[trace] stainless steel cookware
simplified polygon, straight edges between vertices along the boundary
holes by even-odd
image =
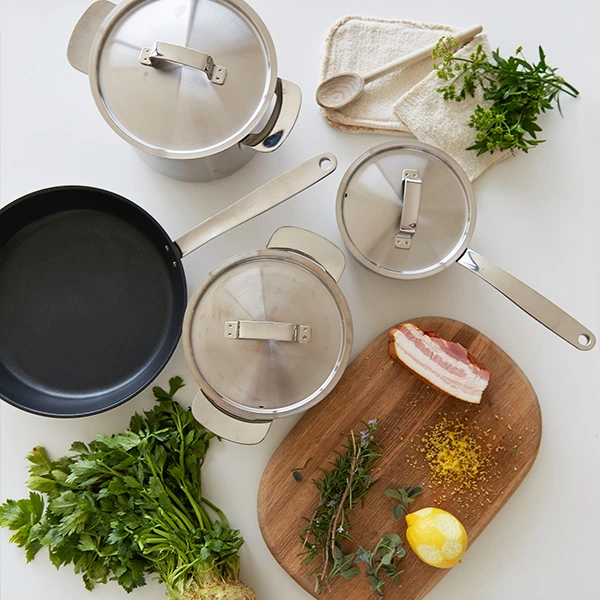
[[[90,6],[78,22],[70,40],[67,55],[72,66],[88,75],[93,96],[100,113],[115,132],[132,145],[149,165],[168,176],[193,181],[208,181],[228,176],[239,169],[258,153],[271,153],[284,142],[294,125],[300,110],[301,94],[297,85],[277,77],[277,59],[272,39],[263,22],[250,6],[241,0],[127,0],[117,5],[105,0],[100,0]]]
[[[273,419],[298,414],[315,405],[333,389],[347,367],[352,345],[352,321],[348,305],[337,283],[345,267],[345,256],[335,245],[315,233],[294,227],[283,227],[276,231],[265,249],[239,255],[222,264],[206,276],[188,303],[183,326],[183,343],[187,363],[200,388],[192,408],[195,417],[206,427],[225,439],[246,444],[256,444],[265,437]]]
[[[595,346],[595,337],[592,332],[540,294],[468,247],[476,223],[476,204],[472,184],[460,166],[448,155],[436,147],[411,139],[401,139],[372,148],[356,160],[345,174],[338,191],[336,208],[338,224],[345,243],[358,262],[378,274],[397,279],[415,279],[435,274],[456,262],[488,283],[549,329],[580,350],[589,350]]]
[[[173,241],[156,220],[133,202],[105,190],[79,186],[65,186],[38,191],[17,200],[0,209],[0,398],[27,411],[47,416],[74,417],[100,413],[124,402],[146,387],[161,371],[175,349],[180,338],[187,301],[187,287],[182,258],[219,235],[272,208],[331,174],[337,166],[334,155],[324,152],[283,173]]]

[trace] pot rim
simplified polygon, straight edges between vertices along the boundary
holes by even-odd
[[[242,142],[249,134],[253,132],[261,122],[270,108],[276,110],[271,105],[277,82],[277,60],[275,47],[271,36],[265,24],[253,8],[243,0],[225,0],[235,6],[249,18],[262,37],[267,49],[270,75],[269,85],[262,97],[254,113],[245,126],[234,135],[214,145],[197,150],[183,150],[179,151],[162,148],[148,144],[119,125],[108,109],[102,98],[100,91],[98,75],[98,64],[99,52],[112,28],[131,7],[146,0],[126,0],[114,8],[105,19],[96,33],[90,52],[90,60],[88,72],[91,91],[97,108],[110,127],[123,139],[139,150],[158,157],[179,160],[202,158],[215,155]]]
[[[283,418],[303,413],[325,398],[335,387],[345,371],[350,359],[353,341],[353,325],[349,305],[338,284],[317,262],[292,249],[276,249],[272,248],[252,251],[236,255],[225,261],[207,274],[196,289],[188,302],[183,322],[182,339],[186,362],[194,378],[207,399],[216,407],[229,416],[243,421],[262,422]],[[343,341],[341,351],[334,369],[324,384],[308,403],[304,400],[285,407],[274,409],[252,408],[238,404],[223,396],[208,383],[198,368],[193,354],[191,338],[191,327],[194,314],[200,298],[205,292],[222,273],[247,260],[264,257],[276,257],[297,263],[308,270],[327,286],[339,306],[343,332]]]

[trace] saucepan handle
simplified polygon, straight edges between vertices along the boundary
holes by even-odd
[[[71,35],[68,46],[67,53],[67,57],[71,65],[76,69],[88,75],[89,57],[93,41],[99,29],[101,24],[110,12],[115,8],[115,4],[106,0],[99,0],[88,7],[77,23]]]
[[[242,143],[252,148],[258,152],[267,153],[272,152],[281,146],[293,128],[299,115],[302,97],[300,88],[295,84],[284,79],[278,78],[275,91],[276,99],[272,114],[262,131],[247,136]]]
[[[474,273],[499,291],[523,310],[556,334],[580,350],[591,350],[597,342],[594,334],[571,316],[537,292],[513,276],[503,270],[473,250],[467,249],[457,262],[462,266]]]
[[[306,255],[324,268],[336,282],[340,279],[346,264],[345,257],[342,251],[335,245],[328,240],[317,234],[301,228],[287,226],[280,228],[274,233],[269,242],[267,247],[291,250],[299,252]]]
[[[176,244],[183,257],[218,236],[242,224],[280,204],[311,186],[334,172],[337,166],[337,158],[331,153],[323,153],[317,155],[271,180],[228,207],[203,222],[177,240]]]
[[[223,85],[227,76],[227,69],[222,66],[216,65],[212,56],[203,52],[187,47],[166,42],[160,41],[156,41],[152,47],[144,47],[140,50],[139,61],[142,65],[154,67],[162,63],[174,63],[178,64],[199,70],[205,73],[209,81],[217,85]]]
[[[271,426],[272,421],[249,422],[234,418],[226,414],[213,405],[206,397],[200,389],[193,402],[192,409],[192,413],[197,421],[216,435],[226,440],[245,445],[254,445],[260,443],[266,436]]]

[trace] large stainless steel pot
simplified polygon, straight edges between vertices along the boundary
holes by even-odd
[[[135,148],[149,165],[168,176],[191,181],[209,181],[228,176],[239,169],[258,153],[273,152],[284,142],[294,125],[300,110],[301,94],[297,85],[277,77],[277,59],[272,39],[264,24],[251,7],[241,0],[129,0],[117,5],[106,0],[100,0],[89,7],[77,24],[70,40],[67,55],[72,66],[88,75],[94,100],[100,112],[112,129]]]
[[[207,275],[188,303],[183,326],[183,343],[187,363],[200,388],[192,408],[194,416],[207,428],[225,439],[246,444],[256,444],[265,437],[273,419],[298,414],[315,405],[333,389],[347,367],[352,345],[352,321],[348,305],[337,283],[345,267],[345,256],[335,245],[315,233],[294,227],[282,227],[274,233],[266,249],[239,255],[224,263]]]
[[[434,146],[407,138],[375,147],[358,158],[350,167],[341,182],[337,197],[337,220],[344,242],[357,261],[378,274],[397,279],[416,279],[436,274],[456,262],[494,287],[523,310],[579,350],[591,350],[597,340],[592,332],[560,308],[531,288],[468,247],[475,227],[476,205],[472,184],[460,166],[447,154]]]

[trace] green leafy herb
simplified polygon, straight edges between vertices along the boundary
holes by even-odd
[[[563,92],[573,97],[578,96],[579,91],[557,74],[557,68],[550,67],[546,62],[546,57],[541,45],[538,50],[539,58],[537,63],[529,63],[523,55],[521,47],[517,48],[515,55],[506,59],[501,56],[498,50],[492,52],[491,61],[480,44],[468,58],[454,56],[459,44],[450,36],[444,36],[438,42],[432,53],[435,62],[434,67],[440,79],[448,83],[437,89],[445,100],[462,101],[468,96],[474,97],[477,88],[481,88],[484,100],[489,101],[489,109],[478,105],[470,118],[469,126],[475,129],[475,143],[467,148],[481,154],[488,152],[519,149],[525,152],[543,142],[536,137],[541,128],[536,121],[540,114],[552,109],[554,102],[560,108],[559,93]]]
[[[349,520],[349,514],[359,500],[364,498],[375,482],[371,478],[370,473],[375,463],[381,455],[379,446],[374,439],[374,434],[377,428],[377,420],[373,419],[366,423],[357,440],[353,430],[348,436],[345,453],[337,453],[337,459],[331,463],[332,468],[328,471],[323,470],[323,478],[313,481],[319,492],[320,502],[311,519],[305,518],[308,523],[301,535],[303,543],[303,564],[309,564],[318,556],[323,562],[310,573],[315,576],[315,591],[320,594],[327,588],[332,578],[339,575],[348,578],[355,577],[359,571],[351,566],[354,559],[354,555],[344,555],[341,548],[341,540],[352,540],[350,532],[353,525]]]
[[[303,480],[302,474],[300,472],[306,469],[306,468],[308,464],[312,459],[313,458],[308,458],[304,465],[301,467],[295,468],[291,470],[295,481],[300,482]]]
[[[370,590],[377,592],[379,598],[384,597],[383,590],[385,582],[384,575],[389,576],[394,585],[398,585],[400,575],[403,571],[398,569],[398,564],[405,554],[400,536],[395,533],[389,533],[384,536],[372,550],[367,550],[361,547],[356,554],[356,562],[363,562],[367,565],[366,575],[371,584]]]
[[[47,547],[51,561],[57,568],[72,563],[76,572],[81,573],[86,587],[90,590],[97,584],[115,580],[128,592],[145,584],[145,575],[156,574],[166,585],[169,598],[192,600],[221,598],[225,600],[248,600],[256,597],[251,590],[239,582],[239,550],[243,543],[238,530],[231,528],[224,513],[202,495],[201,469],[213,435],[195,420],[190,411],[181,407],[172,397],[184,383],[177,377],[171,379],[169,392],[155,386],[153,392],[159,403],[153,410],[132,416],[128,430],[112,436],[100,435],[88,445],[76,441],[71,448],[72,454],[54,461],[49,458],[44,448],[37,447],[28,455],[30,477],[27,485],[32,491],[29,498],[17,501],[9,500],[0,507],[0,525],[14,531],[11,541],[25,548],[27,561],[31,561],[42,547]]]
[[[393,509],[393,513],[394,519],[399,520],[402,518],[403,514],[408,512],[408,508],[414,500],[414,498],[422,493],[422,488],[417,486],[410,486],[406,488],[390,489],[385,490],[385,495],[396,500],[397,502]]]

